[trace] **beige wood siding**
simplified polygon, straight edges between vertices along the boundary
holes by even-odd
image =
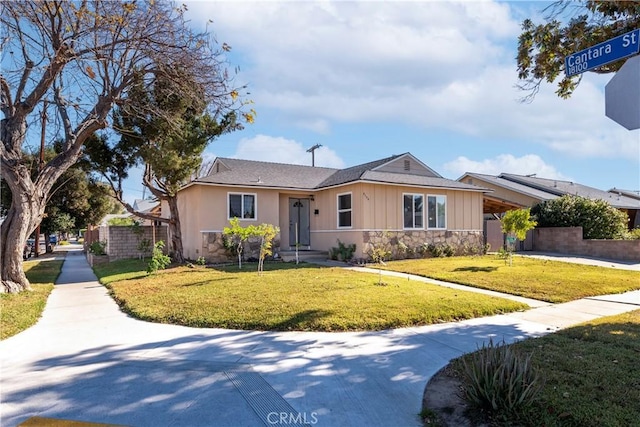
[[[194,185],[179,192],[178,202],[182,228],[183,244],[185,248],[185,256],[192,259],[197,259],[202,243],[202,231],[216,231],[220,232],[229,225],[228,214],[228,193],[256,194],[256,220],[249,220],[241,219],[241,225],[257,225],[264,223],[279,225],[280,223],[278,190],[225,187],[198,185]],[[288,215],[286,210],[284,215]]]
[[[387,172],[418,175],[423,176],[437,177],[438,176],[434,174],[429,170],[409,156],[405,156],[394,160],[387,164],[374,170],[381,172]]]

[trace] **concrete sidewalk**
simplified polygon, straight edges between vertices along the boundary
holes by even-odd
[[[1,426],[14,426],[33,416],[39,416],[138,426],[256,426],[287,425],[352,426],[418,426],[422,395],[427,380],[451,359],[471,350],[490,337],[509,341],[540,335],[583,321],[640,308],[640,291],[539,307],[524,312],[421,327],[375,332],[345,333],[269,332],[190,328],[137,321],[122,313],[92,272],[81,251],[69,251],[57,284],[37,325],[0,343]]]

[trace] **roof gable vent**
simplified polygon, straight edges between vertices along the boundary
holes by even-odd
[[[404,160],[404,170],[406,171],[410,171],[410,160]]]

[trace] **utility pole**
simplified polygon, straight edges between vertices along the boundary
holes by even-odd
[[[42,116],[41,114],[42,122],[41,135],[40,148],[38,168],[38,173],[40,173],[44,165],[44,151],[46,127],[47,113],[46,114],[47,106],[47,102],[48,101],[44,100],[43,105]],[[40,232],[40,224],[37,225],[36,232],[34,241],[35,249],[35,257],[39,257],[39,250],[40,244],[39,240]],[[45,240],[45,247],[46,245],[46,238]]]
[[[305,151],[312,153],[312,167],[316,166],[315,165],[315,150],[323,146],[319,144],[315,144],[315,145]]]

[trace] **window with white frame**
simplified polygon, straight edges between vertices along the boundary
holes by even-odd
[[[352,227],[352,193],[346,193],[337,195],[337,220],[339,228],[348,228]]]
[[[423,222],[424,215],[423,211],[424,211],[423,195],[419,194],[403,194],[403,225],[405,229],[420,229],[424,228],[424,220]]]
[[[234,218],[254,220],[256,219],[256,201],[257,197],[256,194],[228,193],[228,218],[230,219]]]
[[[427,224],[428,228],[441,229],[446,229],[446,196],[440,195],[428,195],[428,222]]]

